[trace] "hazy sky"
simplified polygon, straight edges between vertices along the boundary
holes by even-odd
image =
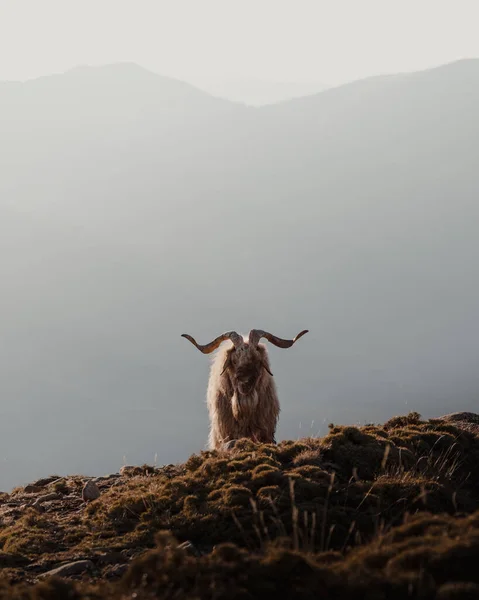
[[[24,79],[62,71],[79,64],[99,64],[122,61],[133,61],[164,75],[180,77],[196,76],[247,77],[287,81],[316,81],[335,84],[375,74],[421,69],[462,58],[479,57],[479,36],[476,31],[479,15],[479,0],[315,0],[0,0],[0,80]]]

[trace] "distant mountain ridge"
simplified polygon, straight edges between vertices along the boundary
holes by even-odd
[[[119,87],[135,83],[144,86],[157,95],[164,94],[167,99],[179,99],[183,96],[198,99],[208,97],[216,107],[228,105],[242,106],[249,103],[245,98],[234,99],[228,98],[215,89],[213,82],[217,82],[219,87],[222,78],[212,78],[190,77],[189,80],[211,82],[212,86],[202,85],[177,78],[160,75],[133,62],[123,62],[95,66],[83,65],[75,66],[62,73],[47,75],[22,81],[0,81],[0,94],[16,88],[47,85],[63,81],[65,83],[75,81],[77,85],[99,85],[103,87],[114,84]],[[259,87],[278,89],[296,87],[297,91],[291,94],[280,94],[277,99],[273,90],[271,100],[251,101],[251,105],[267,110],[271,108],[283,109],[291,103],[314,103],[319,96],[326,92],[326,96],[336,96],[344,91],[355,91],[362,88],[372,90],[385,85],[401,85],[443,76],[451,75],[459,81],[465,77],[477,77],[479,59],[471,58],[458,60],[435,67],[418,71],[372,76],[333,86],[318,83],[272,82],[250,79],[225,79],[225,86],[229,82],[240,89],[243,81]]]
[[[143,84],[148,80],[156,79],[156,85],[161,78],[165,91],[168,86],[175,86],[187,93],[189,87],[213,97],[231,101],[236,103],[257,106],[276,103],[293,98],[317,93],[327,88],[325,84],[314,82],[295,82],[267,81],[258,79],[209,77],[193,76],[182,79],[177,77],[170,77],[158,74],[133,62],[121,62],[111,64],[90,66],[86,65],[78,65],[62,73],[47,75],[20,82],[16,81],[0,82],[0,84],[30,84],[61,76],[65,76],[69,78],[82,78],[86,81],[100,78],[106,80],[114,75],[124,78],[129,78]],[[194,90],[190,89],[189,94]]]
[[[84,112],[101,114],[106,119],[113,116],[120,117],[136,116],[154,118],[164,111],[180,116],[186,114],[197,117],[213,112],[218,115],[225,111],[235,110],[241,107],[225,100],[215,98],[190,84],[176,79],[160,76],[131,62],[110,65],[89,67],[76,67],[62,74],[46,76],[24,82],[8,82],[0,83],[0,105],[4,118],[6,109],[27,111],[26,118],[31,118],[44,112],[60,110],[59,116],[70,106],[80,114]]]
[[[206,443],[207,419],[204,403],[208,362],[185,352],[179,333],[188,332],[201,341],[233,328],[246,333],[255,326],[285,338],[308,327],[308,342],[293,351],[272,349],[281,406],[278,440],[316,434],[330,422],[380,422],[413,406],[426,417],[456,410],[476,412],[479,389],[477,318],[479,277],[477,224],[479,220],[479,61],[474,59],[420,72],[360,80],[306,97],[256,109],[214,97],[185,83],[158,76],[133,65],[87,67],[30,82],[0,84],[0,314],[2,318],[0,460],[0,489],[53,472],[109,472],[125,454],[129,463],[149,462],[156,452],[163,463],[181,461]]]
[[[177,89],[187,93],[193,93],[195,90],[198,95],[210,95],[202,90],[197,89],[194,85],[176,78],[160,75],[144,67],[132,62],[121,62],[102,65],[79,65],[71,68],[63,72],[46,75],[21,81],[0,81],[0,85],[5,86],[27,86],[47,84],[55,81],[79,79],[77,80],[84,83],[93,83],[102,85],[115,81],[122,81],[130,83],[135,81],[144,85],[163,85],[164,89],[168,89],[168,86],[176,87]]]

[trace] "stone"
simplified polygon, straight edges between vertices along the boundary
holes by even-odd
[[[52,576],[67,577],[80,574],[85,572],[85,571],[93,569],[94,566],[91,560],[81,560],[62,565],[58,567],[46,572],[39,576],[40,578],[44,578]]]
[[[25,486],[23,490],[24,492],[29,494],[32,493],[38,493],[42,491],[42,486],[32,485],[34,484],[29,484]]]
[[[82,497],[85,502],[92,501],[100,497],[101,493],[97,485],[92,481],[88,481],[84,486],[82,492]]]
[[[58,480],[59,479],[58,475],[55,475],[51,476],[39,479],[31,484],[32,485],[36,487],[44,487]]]
[[[60,499],[60,495],[56,493],[51,493],[43,495],[37,498],[33,504],[33,506],[36,506],[45,502],[47,502]]]
[[[95,483],[97,483],[106,482],[116,478],[120,477],[120,473],[113,473],[111,474],[97,477],[91,481]]]

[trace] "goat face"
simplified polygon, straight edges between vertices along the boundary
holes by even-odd
[[[262,347],[253,347],[248,342],[239,347],[227,350],[226,357],[221,376],[225,379],[225,387],[232,390],[231,403],[232,412],[236,421],[245,423],[254,419],[253,415],[258,408],[258,404],[266,383],[265,378],[270,379],[272,375],[267,365],[266,349]]]
[[[239,396],[251,396],[264,372],[272,376],[267,361],[266,353],[265,349],[259,346],[255,347],[246,342],[238,348],[232,347],[227,353],[222,374],[227,372],[233,388]]]

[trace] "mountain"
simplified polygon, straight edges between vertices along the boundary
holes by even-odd
[[[32,120],[41,117],[54,119],[58,122],[69,115],[68,110],[78,111],[83,117],[102,119],[162,118],[174,116],[191,114],[197,117],[212,111],[217,115],[234,107],[232,103],[221,101],[185,82],[175,79],[158,75],[133,63],[119,63],[95,67],[83,66],[75,67],[63,74],[46,76],[24,82],[4,82],[0,84],[0,96],[2,103],[2,117],[12,116],[6,111],[25,111],[25,116]]]
[[[329,87],[319,82],[297,82],[269,81],[258,79],[248,78],[206,77],[194,76],[187,78],[196,86],[215,96],[252,106],[259,106],[273,104],[304,96],[316,94]]]
[[[179,336],[188,332],[202,343],[231,328],[246,332],[256,326],[286,338],[309,328],[306,342],[289,350],[269,349],[282,407],[278,439],[324,433],[328,422],[380,421],[413,408],[427,416],[459,409],[475,411],[479,389],[476,361],[479,343],[474,327],[479,296],[478,252],[479,60],[467,60],[422,72],[363,80],[276,105],[254,108],[212,97],[186,84],[157,76],[132,65],[83,68],[22,84],[8,83],[0,85],[0,255],[2,338],[0,369],[0,490],[51,472],[106,472],[124,458],[130,463],[183,460],[206,443],[208,425],[204,399],[210,361]]]

